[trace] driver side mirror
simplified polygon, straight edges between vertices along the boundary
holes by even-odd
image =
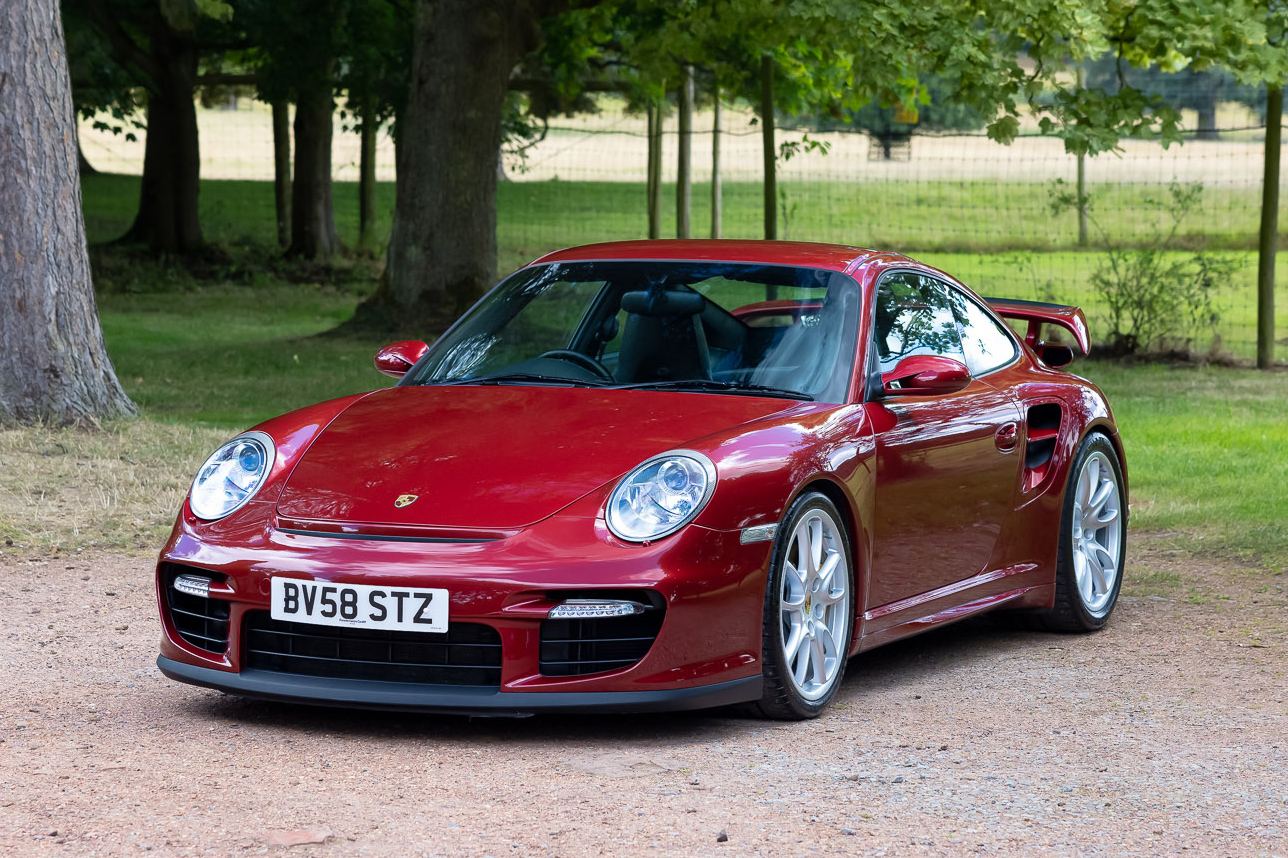
[[[385,375],[395,378],[402,378],[427,351],[429,346],[421,341],[401,341],[385,347],[378,352],[374,359],[375,368]]]
[[[886,396],[931,395],[955,392],[969,385],[971,378],[968,368],[960,362],[946,357],[931,355],[914,355],[902,359],[893,370],[882,375],[882,388]]]

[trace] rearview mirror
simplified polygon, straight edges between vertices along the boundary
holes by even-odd
[[[931,355],[915,355],[902,359],[893,370],[882,375],[883,390],[886,396],[931,395],[949,393],[964,389],[971,381],[970,372],[964,364],[946,357]]]
[[[374,359],[374,364],[377,370],[386,375],[395,378],[402,378],[428,350],[428,345],[421,341],[402,341],[387,346],[379,351]]]

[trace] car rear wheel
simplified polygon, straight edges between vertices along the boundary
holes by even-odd
[[[1084,439],[1075,458],[1066,489],[1059,541],[1055,605],[1037,615],[1047,628],[1059,631],[1092,631],[1104,626],[1115,605],[1121,587],[1126,545],[1126,499],[1121,468],[1115,448],[1103,434],[1093,433]]]
[[[778,531],[766,590],[763,641],[764,696],[753,707],[760,716],[783,720],[798,720],[818,716],[833,697],[844,675],[852,630],[854,601],[848,536],[837,507],[823,494],[807,493],[792,504]]]

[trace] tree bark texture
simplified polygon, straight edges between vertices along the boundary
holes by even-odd
[[[272,103],[272,116],[274,159],[274,194],[278,241],[279,245],[283,247],[289,246],[291,235],[291,147],[289,105],[287,101],[278,99]]]
[[[677,238],[688,239],[691,235],[692,181],[692,135],[694,88],[693,66],[685,65],[679,91],[678,105],[679,123],[676,196],[677,214]]]
[[[376,208],[376,161],[378,124],[372,99],[366,99],[362,104],[359,176],[359,246],[368,250],[375,244]],[[498,170],[501,161],[498,157]]]
[[[764,239],[769,240],[777,239],[777,207],[776,154],[773,79],[774,72],[772,57],[762,57],[760,117],[762,128],[763,167],[764,171],[763,188],[763,201]]]
[[[119,385],[105,348],[95,303],[82,215],[74,115],[58,0],[6,0],[0,7],[0,178],[0,422],[96,423],[99,419],[133,413],[134,407]]]
[[[661,239],[662,163],[663,125],[663,111],[660,103],[651,103],[646,107],[648,120],[647,187],[648,237],[654,239]]]
[[[522,57],[540,44],[539,21],[554,5],[537,0],[418,0],[415,13],[413,58],[408,103],[399,125],[402,138],[396,157],[397,190],[385,279],[372,302],[399,313],[403,324],[417,323],[427,335],[443,330],[493,284],[497,260],[496,221],[496,161],[501,142],[501,120],[511,72]]]
[[[722,227],[722,183],[720,158],[721,138],[721,114],[720,89],[718,85],[713,88],[712,174],[711,183],[711,238],[716,239],[721,237]]]
[[[323,262],[338,253],[339,243],[334,223],[331,176],[334,103],[330,84],[326,81],[310,91],[300,93],[294,120],[295,146],[294,178],[292,186],[291,225],[291,242],[287,255]]]
[[[1264,153],[1263,196],[1259,240],[1257,344],[1257,367],[1263,369],[1271,369],[1274,363],[1274,298],[1281,149],[1281,132],[1283,109],[1283,85],[1279,84],[1267,87],[1266,135]]]

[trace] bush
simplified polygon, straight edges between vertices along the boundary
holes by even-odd
[[[1114,244],[1095,215],[1091,194],[1080,199],[1059,179],[1053,188],[1051,204],[1053,215],[1084,205],[1106,257],[1089,279],[1108,311],[1109,332],[1107,350],[1118,356],[1145,351],[1191,351],[1195,336],[1202,331],[1213,331],[1220,318],[1212,302],[1214,290],[1229,280],[1238,268],[1235,260],[1200,250],[1181,251],[1176,240],[1183,221],[1202,210],[1202,184],[1170,183],[1167,198],[1147,197],[1146,206],[1159,212],[1159,226],[1143,246],[1127,248]]]

